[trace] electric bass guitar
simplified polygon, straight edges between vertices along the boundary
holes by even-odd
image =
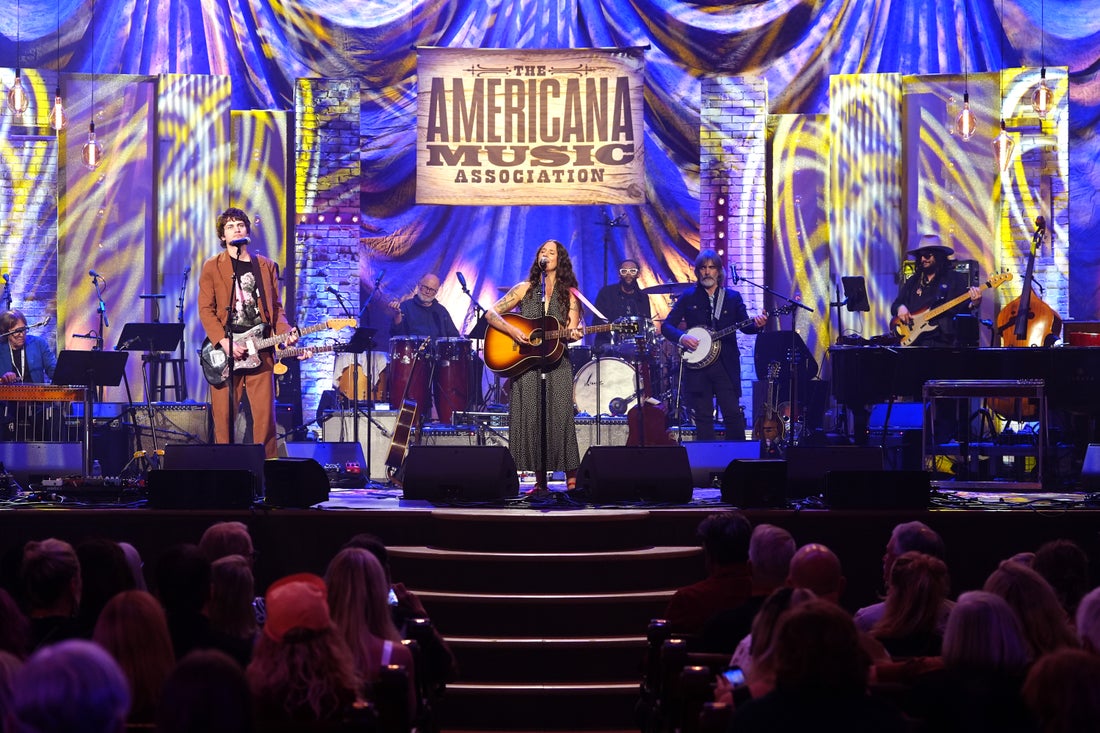
[[[501,315],[505,322],[516,327],[528,338],[531,344],[521,344],[503,332],[491,327],[485,332],[484,363],[491,370],[506,377],[513,378],[534,367],[555,364],[562,358],[569,335],[569,329],[564,328],[556,318],[549,316],[534,319],[511,313]],[[630,334],[638,332],[638,323],[624,321],[581,328],[583,334],[614,331]]]
[[[292,332],[271,336],[266,338],[262,336],[268,324],[258,324],[244,333],[233,334],[232,338],[235,343],[244,343],[249,351],[244,357],[234,360],[234,371],[247,372],[260,366],[261,362],[260,351],[286,341]],[[228,379],[229,369],[229,358],[223,350],[206,338],[203,343],[200,353],[200,360],[206,380],[211,386],[220,386]],[[342,318],[330,319],[323,323],[295,330],[300,336],[326,329],[337,329],[345,327],[355,327],[356,319]]]
[[[722,346],[721,339],[734,333],[744,327],[753,324],[755,317],[751,317],[718,331],[702,326],[693,326],[684,333],[699,340],[698,346],[693,350],[689,351],[685,350],[681,357],[684,363],[689,369],[701,369],[711,365],[716,361],[721,351]],[[779,308],[772,315],[782,316],[791,313],[795,306],[787,305]]]
[[[965,292],[960,295],[932,309],[925,309],[911,314],[912,323],[906,324],[895,317],[891,325],[895,333],[901,337],[900,346],[910,346],[921,335],[937,329],[939,325],[931,322],[936,318],[952,309],[969,298],[969,292]],[[996,288],[1013,278],[1013,274],[1008,272],[994,275],[979,287],[981,291],[990,288]]]

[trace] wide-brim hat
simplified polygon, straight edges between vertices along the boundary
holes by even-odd
[[[938,235],[930,234],[922,235],[916,247],[908,251],[909,255],[914,258],[918,258],[923,251],[933,251],[939,253],[945,258],[949,257],[954,254],[954,250],[950,247],[944,245]]]

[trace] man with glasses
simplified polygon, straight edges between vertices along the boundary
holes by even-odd
[[[459,334],[448,311],[436,298],[440,285],[440,280],[436,275],[428,273],[422,277],[413,296],[401,302],[394,318],[393,335],[426,336],[435,339],[446,337],[458,337]]]
[[[638,289],[637,280],[640,268],[638,262],[632,259],[624,259],[619,265],[619,281],[605,286],[598,292],[595,303],[596,308],[612,322],[625,318],[637,318],[640,330],[639,335],[645,335],[651,315],[649,298]],[[599,354],[608,352],[611,339],[611,333],[597,333],[594,342],[595,351]],[[594,317],[593,325],[606,322]]]
[[[912,345],[925,346],[951,347],[956,345],[955,316],[968,313],[981,299],[981,289],[969,285],[966,273],[957,271],[954,266],[956,261],[949,259],[954,253],[953,249],[942,244],[938,235],[922,235],[917,247],[907,253],[916,260],[916,272],[901,285],[897,297],[891,305],[892,326],[899,322],[908,325],[912,323],[913,314],[932,309],[969,291],[970,299],[947,311],[930,322],[938,327],[917,336]]]

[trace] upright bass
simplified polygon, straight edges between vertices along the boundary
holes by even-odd
[[[1035,220],[1035,227],[1021,295],[1006,305],[998,314],[996,331],[1000,335],[1002,347],[1050,347],[1057,339],[1061,330],[1062,321],[1056,311],[1033,292],[1033,275],[1036,255],[1041,248],[1046,228],[1045,218],[1039,215]],[[1016,420],[1032,420],[1037,417],[1038,407],[1035,400],[1014,398],[997,398],[989,401],[989,407],[997,413]]]

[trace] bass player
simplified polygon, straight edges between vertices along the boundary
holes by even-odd
[[[247,214],[239,208],[228,208],[217,217],[216,228],[223,251],[204,262],[199,280],[198,307],[201,323],[208,339],[226,353],[230,350],[225,321],[232,316],[229,331],[242,334],[261,323],[275,335],[287,334],[285,345],[297,341],[297,334],[289,324],[280,298],[276,264],[266,257],[248,252],[251,222]],[[233,373],[232,385],[226,382],[210,388],[215,443],[228,443],[237,408],[243,395],[247,394],[253,420],[253,430],[256,441],[263,444],[267,458],[277,458],[273,349],[266,349],[259,354],[259,366]],[[248,355],[247,343],[234,338],[231,352],[235,361]]]
[[[956,336],[953,319],[956,314],[965,314],[981,300],[981,289],[969,286],[966,274],[955,270],[953,260],[949,259],[954,252],[952,248],[945,246],[937,235],[927,234],[922,236],[917,247],[909,251],[916,263],[916,272],[902,284],[891,308],[894,328],[898,322],[911,327],[916,315],[969,292],[969,303],[964,300],[957,306],[948,310],[931,321],[935,327],[920,334],[911,345],[922,346],[951,347],[955,345]]]
[[[741,294],[725,285],[723,264],[715,249],[704,249],[696,256],[694,269],[698,284],[676,301],[661,327],[662,334],[687,352],[694,352],[700,345],[700,339],[686,331],[699,326],[715,332],[748,321],[740,330],[745,333],[758,333],[767,322],[768,315],[760,314],[750,319]],[[739,352],[734,332],[715,342],[719,350],[715,359],[700,368],[684,370],[683,392],[695,421],[697,441],[713,441],[715,437],[714,424],[714,402],[716,398],[725,422],[727,440],[745,440],[745,420],[739,404],[741,389]]]

